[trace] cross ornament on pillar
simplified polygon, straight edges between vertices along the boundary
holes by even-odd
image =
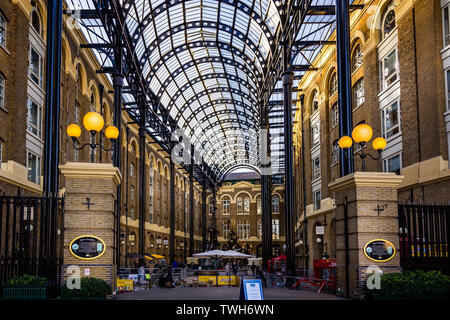
[[[95,205],[96,204],[91,202],[89,197],[86,197],[86,202],[81,204],[87,205],[88,209],[89,212],[89,210],[91,205]]]
[[[380,212],[384,211],[384,210],[387,206],[387,204],[381,205],[381,207],[378,203],[377,206],[374,210],[373,208],[373,211],[377,211],[379,217],[380,213]]]

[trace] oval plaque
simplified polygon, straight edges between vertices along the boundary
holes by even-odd
[[[106,249],[105,244],[103,240],[95,236],[89,235],[84,235],[74,239],[70,244],[69,249],[72,255],[80,259],[86,260],[90,260],[98,258],[103,255]]]
[[[367,243],[364,248],[364,253],[368,259],[379,262],[384,262],[388,261],[394,257],[396,252],[395,246],[390,242],[386,240],[382,239],[374,239]]]

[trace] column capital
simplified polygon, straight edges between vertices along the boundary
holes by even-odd
[[[58,167],[62,175],[66,177],[79,177],[96,179],[97,178],[113,178],[114,182],[118,185],[122,182],[122,177],[119,169],[111,164],[101,163],[95,163],[73,162],[69,162]]]
[[[405,176],[397,175],[392,172],[360,172],[358,171],[340,178],[336,180],[328,185],[330,191],[339,191],[347,189],[354,186],[384,187],[389,188],[398,187],[402,182]]]

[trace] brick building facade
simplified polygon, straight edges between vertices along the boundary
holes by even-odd
[[[422,202],[448,201],[450,186],[449,152],[450,138],[447,70],[449,66],[446,60],[449,42],[448,1],[443,0],[393,1],[374,0],[365,2],[364,9],[353,10],[350,15],[353,104],[353,126],[364,122],[373,128],[373,137],[383,136],[388,142],[378,161],[366,160],[367,171],[391,171],[402,175],[406,178],[397,190],[399,201]],[[306,72],[299,84],[299,95],[304,99],[296,115],[294,133],[296,182],[297,222],[297,236],[309,246],[310,267],[313,258],[320,258],[325,252],[332,258],[336,253],[335,238],[334,195],[327,186],[339,177],[339,148],[337,144],[339,137],[337,106],[336,45],[325,45],[312,63],[317,71]],[[379,156],[370,143],[364,149],[375,157]],[[361,170],[361,160],[355,158],[355,171]],[[324,226],[324,235],[316,233],[316,226]],[[330,40],[336,39],[334,33]],[[356,143],[353,150],[358,151]]]
[[[42,168],[44,152],[45,87],[46,1],[7,0],[0,2],[0,192],[5,195],[41,195],[43,189]],[[122,114],[122,125],[120,138],[122,171],[121,244],[121,265],[131,265],[131,259],[125,260],[124,254],[138,251],[139,235],[139,178],[142,173],[145,177],[145,252],[169,256],[170,169],[169,154],[163,151],[150,137],[146,138],[145,155],[139,154],[138,127],[124,110]],[[74,149],[66,131],[67,126],[72,123],[82,124],[83,116],[90,111],[100,112],[105,120],[105,126],[113,124],[113,88],[106,75],[95,72],[101,67],[93,51],[80,48],[80,44],[87,42],[80,29],[69,16],[63,14],[61,82],[60,131],[60,163],[75,162],[93,162],[112,163],[112,153],[99,150],[92,151],[88,148],[78,151]],[[179,167],[175,165],[175,259],[182,260],[189,255],[189,175]],[[218,191],[218,204],[226,193],[231,199],[231,211],[235,210],[235,194],[237,190],[250,194],[251,217],[249,238],[241,242],[244,247],[248,244],[251,251],[256,253],[256,247],[261,240],[257,236],[257,223],[256,204],[260,186],[245,181],[234,186],[226,186]],[[194,253],[202,251],[202,187],[194,180]],[[281,252],[284,230],[282,192],[275,189],[280,198],[279,231],[275,252]],[[231,226],[235,228],[242,221],[233,212]],[[145,172],[139,172],[139,158],[145,156]],[[87,130],[83,130],[79,141],[86,142],[90,139]],[[65,181],[60,175],[60,195],[64,195]],[[218,224],[219,240],[223,243],[223,226]],[[103,135],[102,141],[108,149],[112,145]],[[209,227],[211,217],[207,214],[206,222]],[[101,141],[98,134],[96,143]]]

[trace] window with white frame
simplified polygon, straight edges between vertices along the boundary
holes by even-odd
[[[0,74],[0,108],[5,108],[5,81],[4,77]]]
[[[0,45],[4,47],[6,47],[7,25],[6,18],[4,17],[2,13],[0,13]]]
[[[34,100],[28,97],[27,98],[28,101],[27,106],[27,127],[28,131],[34,135],[39,138],[41,138],[42,134],[42,107],[37,104]]]
[[[352,72],[355,72],[363,63],[363,56],[360,44],[357,44],[353,52],[352,57]]]
[[[258,197],[256,201],[257,205],[257,214],[260,215],[262,214],[262,208],[261,197]]]
[[[39,13],[35,10],[33,10],[31,14],[31,24],[33,28],[39,36],[42,36],[42,32],[41,19]]]
[[[279,219],[272,219],[272,239],[277,240],[280,238],[280,230]]]
[[[250,235],[250,224],[249,220],[238,220],[237,223],[237,235],[239,240],[245,240],[249,239]]]
[[[353,109],[355,109],[361,106],[365,101],[364,79],[365,78],[362,78],[358,80],[353,87]]]
[[[450,110],[450,70],[446,70],[446,78],[447,94],[447,110]]]
[[[237,209],[237,214],[243,214],[243,198],[241,197],[237,197],[236,201]]]
[[[29,56],[29,68],[28,73],[31,80],[37,85],[41,88],[43,87],[43,59],[42,57],[34,47],[30,45]]]
[[[258,239],[261,239],[262,237],[262,219],[258,219],[257,224],[257,235]]]
[[[314,209],[315,210],[319,210],[321,206],[321,191],[319,190],[314,192],[313,193]]]
[[[133,201],[135,198],[135,190],[134,186],[130,186],[130,197]]]
[[[223,209],[223,214],[225,215],[229,215],[230,213],[230,200],[227,196],[227,198],[223,199],[222,203]]]
[[[135,168],[134,163],[130,162],[130,166],[129,169],[130,175],[131,177],[135,177]]]
[[[222,235],[225,241],[229,240],[228,239],[229,231],[229,225],[228,221],[224,221],[223,224],[223,228]]]
[[[319,179],[321,175],[320,160],[320,156],[318,156],[314,158],[312,162],[312,180],[314,180]]]
[[[272,214],[279,214],[279,205],[280,199],[278,195],[274,195],[273,197],[272,195]]]
[[[320,144],[320,124],[317,120],[316,122],[312,124],[311,131],[311,148],[313,148],[318,145]]]
[[[337,82],[337,78],[336,73],[333,73],[333,74],[330,79],[330,84],[329,95],[330,97],[334,95],[337,91],[338,87]]]
[[[381,86],[381,90],[383,91],[390,87],[398,78],[398,51],[395,47],[391,52],[384,57],[380,62],[380,72]]]
[[[449,17],[450,3],[449,3],[442,8],[443,22],[443,35],[444,47],[450,45],[450,24]]]
[[[338,140],[335,140],[332,145],[332,158],[331,165],[333,166],[339,163],[339,147]]]
[[[41,166],[41,158],[35,154],[31,152],[27,151],[27,160],[28,176],[28,180],[37,184],[40,184]]]
[[[250,214],[250,198],[248,197],[244,197],[244,214]]]
[[[400,133],[400,112],[399,101],[395,101],[387,106],[381,110],[381,114],[382,134],[385,139],[388,139]]]
[[[389,157],[385,159],[383,159],[383,171],[386,172],[393,172],[397,174],[398,175],[400,175],[401,170],[402,166],[401,161],[401,155],[400,153]]]
[[[331,129],[332,129],[338,125],[339,120],[339,116],[338,103],[336,102],[331,106],[330,111]]]
[[[382,24],[382,38],[384,39],[388,37],[396,27],[396,21],[395,12],[392,8],[393,4],[392,2],[389,7],[384,16]]]

